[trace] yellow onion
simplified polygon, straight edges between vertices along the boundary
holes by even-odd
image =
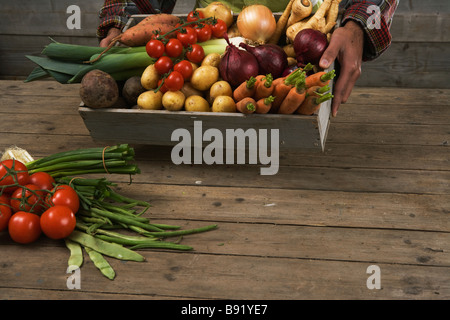
[[[242,36],[246,38],[259,44],[263,44],[267,42],[275,31],[276,27],[276,21],[274,16],[271,10],[267,7],[263,5],[256,4],[245,7],[239,14],[236,22],[238,29]]]

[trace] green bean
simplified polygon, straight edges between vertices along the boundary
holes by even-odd
[[[158,237],[166,237],[179,236],[197,233],[204,232],[215,229],[218,226],[216,224],[203,227],[193,229],[183,230],[172,231],[154,232],[148,232],[149,235],[152,235]]]
[[[133,245],[135,246],[130,247],[131,250],[147,248],[169,249],[175,250],[179,250],[188,251],[194,249],[190,246],[186,245],[182,245],[169,242],[159,241],[154,241],[152,242],[139,244]]]
[[[146,260],[144,257],[136,252],[122,246],[116,243],[112,243],[105,241],[93,236],[83,232],[76,230],[74,230],[69,237],[69,239],[82,245],[83,246],[88,247],[95,250],[102,254],[122,260],[138,261],[139,262]]]
[[[68,264],[69,268],[68,271],[73,272],[71,271],[78,269],[76,268],[80,268],[83,262],[83,256],[81,246],[77,243],[66,238],[65,243],[66,247],[70,250],[70,256],[68,260]]]
[[[116,221],[126,223],[124,224],[137,226],[149,231],[159,232],[164,231],[161,229],[156,227],[151,224],[142,222],[137,220],[138,217],[130,217],[114,213],[106,210],[102,210],[97,208],[92,208],[91,211],[96,214],[101,215]]]
[[[134,244],[143,241],[149,241],[149,240],[153,241],[157,240],[157,238],[152,236],[148,236],[144,237],[138,236],[125,235],[120,233],[115,232],[102,229],[96,229],[97,235],[100,234],[111,237],[116,238],[123,240],[123,242],[118,242],[116,243],[125,244]],[[83,231],[88,231],[91,227],[78,222],[77,222],[76,226],[80,229],[85,230]]]
[[[115,272],[114,270],[108,262],[103,256],[102,254],[88,247],[85,247],[85,249],[95,266],[99,269],[101,273],[109,279],[112,280],[115,278]]]

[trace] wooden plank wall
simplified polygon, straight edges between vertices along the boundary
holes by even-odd
[[[419,0],[401,0],[392,27],[393,42],[390,48],[381,57],[374,61],[363,63],[362,75],[356,84],[360,86],[370,86],[450,88],[450,66],[448,59],[450,52],[450,1],[446,0],[423,1]],[[98,45],[95,33],[98,22],[98,11],[104,0],[45,0],[37,1],[29,0],[7,1],[2,0],[0,15],[0,79],[21,79],[27,76],[35,65],[24,57],[25,54],[38,54],[49,41],[49,36],[61,42],[90,45]],[[69,15],[66,11],[68,6],[75,4],[81,8],[81,29],[69,30],[65,24]],[[180,13],[184,13],[194,6],[195,0],[179,0],[175,10]]]

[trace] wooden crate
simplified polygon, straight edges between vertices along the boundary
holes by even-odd
[[[171,112],[164,110],[145,110],[122,108],[94,109],[82,105],[78,108],[86,126],[94,140],[115,143],[129,143],[170,146],[177,145],[179,141],[172,141],[172,133],[177,129],[183,128],[188,130],[194,138],[194,127],[201,123],[203,132],[212,128],[220,130],[225,138],[227,130],[236,130],[241,129],[246,132],[254,128],[258,133],[261,128],[271,132],[278,129],[279,139],[279,149],[323,151],[325,144],[330,123],[331,105],[331,99],[322,104],[317,114],[311,116],[270,114],[253,114],[247,115],[239,113],[188,112],[184,111]],[[132,26],[148,15],[133,15],[129,21],[126,28]],[[331,65],[330,70],[335,66]],[[187,15],[178,15],[182,17]]]

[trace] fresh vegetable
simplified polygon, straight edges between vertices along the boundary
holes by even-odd
[[[23,186],[29,183],[29,173],[27,167],[21,162],[15,159],[7,159],[0,162],[0,194],[4,192],[8,193],[14,190],[19,186]]]
[[[270,73],[275,78],[279,78],[288,65],[287,60],[287,56],[284,50],[280,47],[274,44],[266,44],[254,46],[251,46],[245,43],[241,43],[240,46],[253,55],[256,59],[258,63],[259,69],[259,74],[266,74]]]
[[[189,12],[186,18],[186,21],[189,22],[198,21],[200,19],[204,19],[205,17],[203,12],[198,10],[193,10]]]
[[[191,86],[193,85],[189,82],[185,82],[182,89],[180,91],[184,94],[186,98],[191,96],[193,95],[202,96],[203,94],[203,92],[196,89]]]
[[[300,106],[296,111],[296,113],[304,115],[311,115],[318,111],[320,107],[321,103],[333,98],[333,95],[330,93],[322,94],[318,93],[316,94],[307,96],[303,103]]]
[[[202,23],[198,23],[194,28],[195,31],[197,35],[197,40],[198,42],[202,42],[210,40],[212,36],[212,29],[210,24]]]
[[[201,96],[197,95],[192,95],[186,98],[184,107],[186,111],[197,112],[211,112],[209,103],[206,99]]]
[[[226,33],[228,30],[227,25],[223,19],[218,18],[217,17],[211,26],[212,36],[214,36],[216,38],[222,38],[225,32]]]
[[[122,89],[122,96],[125,100],[129,106],[133,106],[137,104],[137,99],[141,93],[145,92],[146,90],[142,84],[141,81],[143,77],[145,79],[144,75],[145,71],[141,77],[137,76],[130,77],[130,78],[126,80]],[[155,78],[158,78],[158,75],[156,74]],[[154,71],[154,66],[153,69]]]
[[[311,15],[313,6],[310,0],[295,0],[292,4],[291,14],[287,23],[288,27],[297,22],[298,22]]]
[[[18,187],[12,194],[10,200],[10,204],[13,212],[24,211],[39,214],[44,210],[44,191],[40,189],[37,185],[30,184],[26,184],[25,186]]]
[[[257,83],[255,93],[253,98],[257,101],[263,98],[266,98],[272,94],[274,88],[273,83],[273,78],[271,74],[269,73],[261,78],[261,80]]]
[[[240,112],[246,114],[250,114],[255,112],[256,110],[256,102],[253,98],[249,97],[246,97],[236,103],[236,109]]]
[[[55,205],[46,210],[40,217],[40,226],[43,233],[48,237],[55,240],[67,238],[74,230],[76,225],[76,220],[74,212],[68,207],[64,205]]]
[[[116,82],[110,75],[103,71],[99,70],[93,70],[84,75],[83,77],[79,91],[81,99],[85,105],[91,108],[107,108],[111,107],[118,101],[119,97],[119,90],[118,86]]]
[[[5,230],[7,228],[9,220],[12,214],[10,206],[10,202],[9,198],[5,195],[0,195],[0,232]]]
[[[252,97],[254,94],[256,90],[256,83],[257,79],[255,77],[251,76],[249,79],[241,83],[233,92],[233,97],[235,101],[239,101],[246,97]]]
[[[162,98],[163,94],[161,90],[157,90],[156,93],[154,90],[150,90],[143,93],[139,96],[137,100],[137,104],[140,109],[151,110],[158,110],[162,109]]]
[[[290,90],[284,99],[279,108],[278,113],[283,114],[293,114],[300,106],[303,102],[306,96],[305,72],[303,72],[296,78],[294,87],[290,89]]]
[[[282,35],[286,29],[288,20],[291,13],[292,5],[294,1],[295,0],[290,0],[282,14],[279,18],[276,24],[276,28],[269,40],[268,43],[273,44],[277,44],[279,41]]]
[[[258,4],[255,4],[244,7],[242,11],[238,15],[236,23],[239,31],[242,36],[246,38],[259,44],[264,44],[271,38],[274,33],[276,29],[276,21],[274,16],[271,10],[266,6]]]
[[[159,75],[163,75],[170,72],[174,66],[171,58],[167,56],[162,56],[155,62],[154,66]]]
[[[165,85],[169,92],[170,91],[180,91],[184,84],[184,77],[180,72],[176,71],[173,71],[169,73],[169,74],[165,79],[164,81]]]
[[[336,71],[332,70],[327,72],[323,71],[320,71],[313,74],[307,77],[305,83],[306,83],[306,87],[320,86],[321,87],[328,85],[330,82],[335,76],[335,72]]]
[[[167,55],[167,56],[175,58],[180,56],[183,52],[183,44],[179,39],[173,38],[171,39],[169,39],[165,46],[165,50],[164,50]]]
[[[197,43],[197,34],[193,27],[190,27],[186,26],[188,27],[183,27],[177,34],[177,39],[182,43],[183,47],[187,48],[190,45]]]
[[[218,81],[219,75],[219,70],[213,66],[204,65],[199,67],[194,71],[190,80],[191,83],[194,88],[201,91],[209,90],[214,83]]]
[[[192,75],[193,71],[193,67],[191,63],[187,60],[181,60],[175,64],[173,70],[178,72],[181,74],[182,74],[184,80],[186,81],[190,79]]]
[[[294,49],[296,54],[296,58],[299,64],[303,66],[309,63],[314,65],[318,65],[321,57],[328,45],[328,43],[326,35],[319,31],[314,29],[304,29],[295,36],[294,42]]]
[[[171,111],[177,111],[181,110],[184,106],[185,99],[185,95],[180,91],[168,91],[163,95],[162,100],[162,104],[165,109]]]
[[[160,79],[160,74],[156,67],[156,63],[154,64],[150,64],[144,71],[141,76],[140,81],[141,86],[145,89],[148,90],[154,89],[158,87],[158,83]],[[163,66],[161,66],[162,62],[158,65],[158,68],[163,68]]]
[[[198,44],[193,44],[189,46],[186,53],[186,58],[190,61],[197,64],[200,64],[205,57],[205,53],[203,49],[203,47]]]
[[[10,236],[12,240],[18,243],[25,244],[31,243],[37,240],[41,236],[40,217],[33,213],[22,211],[20,211],[13,214],[9,220],[8,227],[8,231]]]
[[[233,14],[230,8],[226,5],[220,2],[213,2],[209,4],[204,8],[197,8],[196,10],[201,12],[206,17],[204,18],[212,17],[218,20],[220,19],[220,20],[224,21],[227,27],[231,26],[233,22]]]
[[[75,268],[81,268],[81,267],[83,263],[83,259],[82,248],[80,244],[74,242],[67,238],[65,238],[64,241],[66,246],[69,250],[70,251],[70,255],[68,261],[68,267],[69,267],[68,271],[72,272]]]
[[[256,101],[256,108],[255,113],[260,114],[265,114],[269,112],[271,110],[272,104],[275,98],[274,96],[267,96],[269,97],[258,99],[260,100]]]
[[[217,96],[214,100],[212,104],[212,111],[215,112],[236,112],[237,108],[236,104],[232,97],[227,95],[220,95],[222,96]]]
[[[221,58],[219,53],[211,53],[207,55],[206,55],[202,61],[201,60],[201,65],[209,65],[218,68],[220,64]]]
[[[67,207],[75,214],[79,211],[80,202],[79,197],[75,190],[69,185],[63,184],[59,184],[50,190],[52,191],[46,195],[45,202],[50,206],[63,206]]]
[[[114,270],[108,262],[103,256],[102,254],[88,247],[85,247],[85,251],[88,253],[89,257],[94,264],[100,271],[104,276],[111,280],[113,280],[114,279],[116,275]]]
[[[223,80],[229,82],[232,87],[237,87],[242,83],[247,80],[252,76],[256,77],[259,73],[259,66],[255,56],[248,52],[247,51],[238,49],[235,45],[231,43],[226,35],[223,35],[228,44],[225,54],[222,57],[219,68],[220,74]]]
[[[160,58],[165,52],[165,47],[164,43],[160,40],[156,39],[150,39],[152,40],[148,41],[145,47],[146,47],[146,51],[149,56],[156,59]]]

